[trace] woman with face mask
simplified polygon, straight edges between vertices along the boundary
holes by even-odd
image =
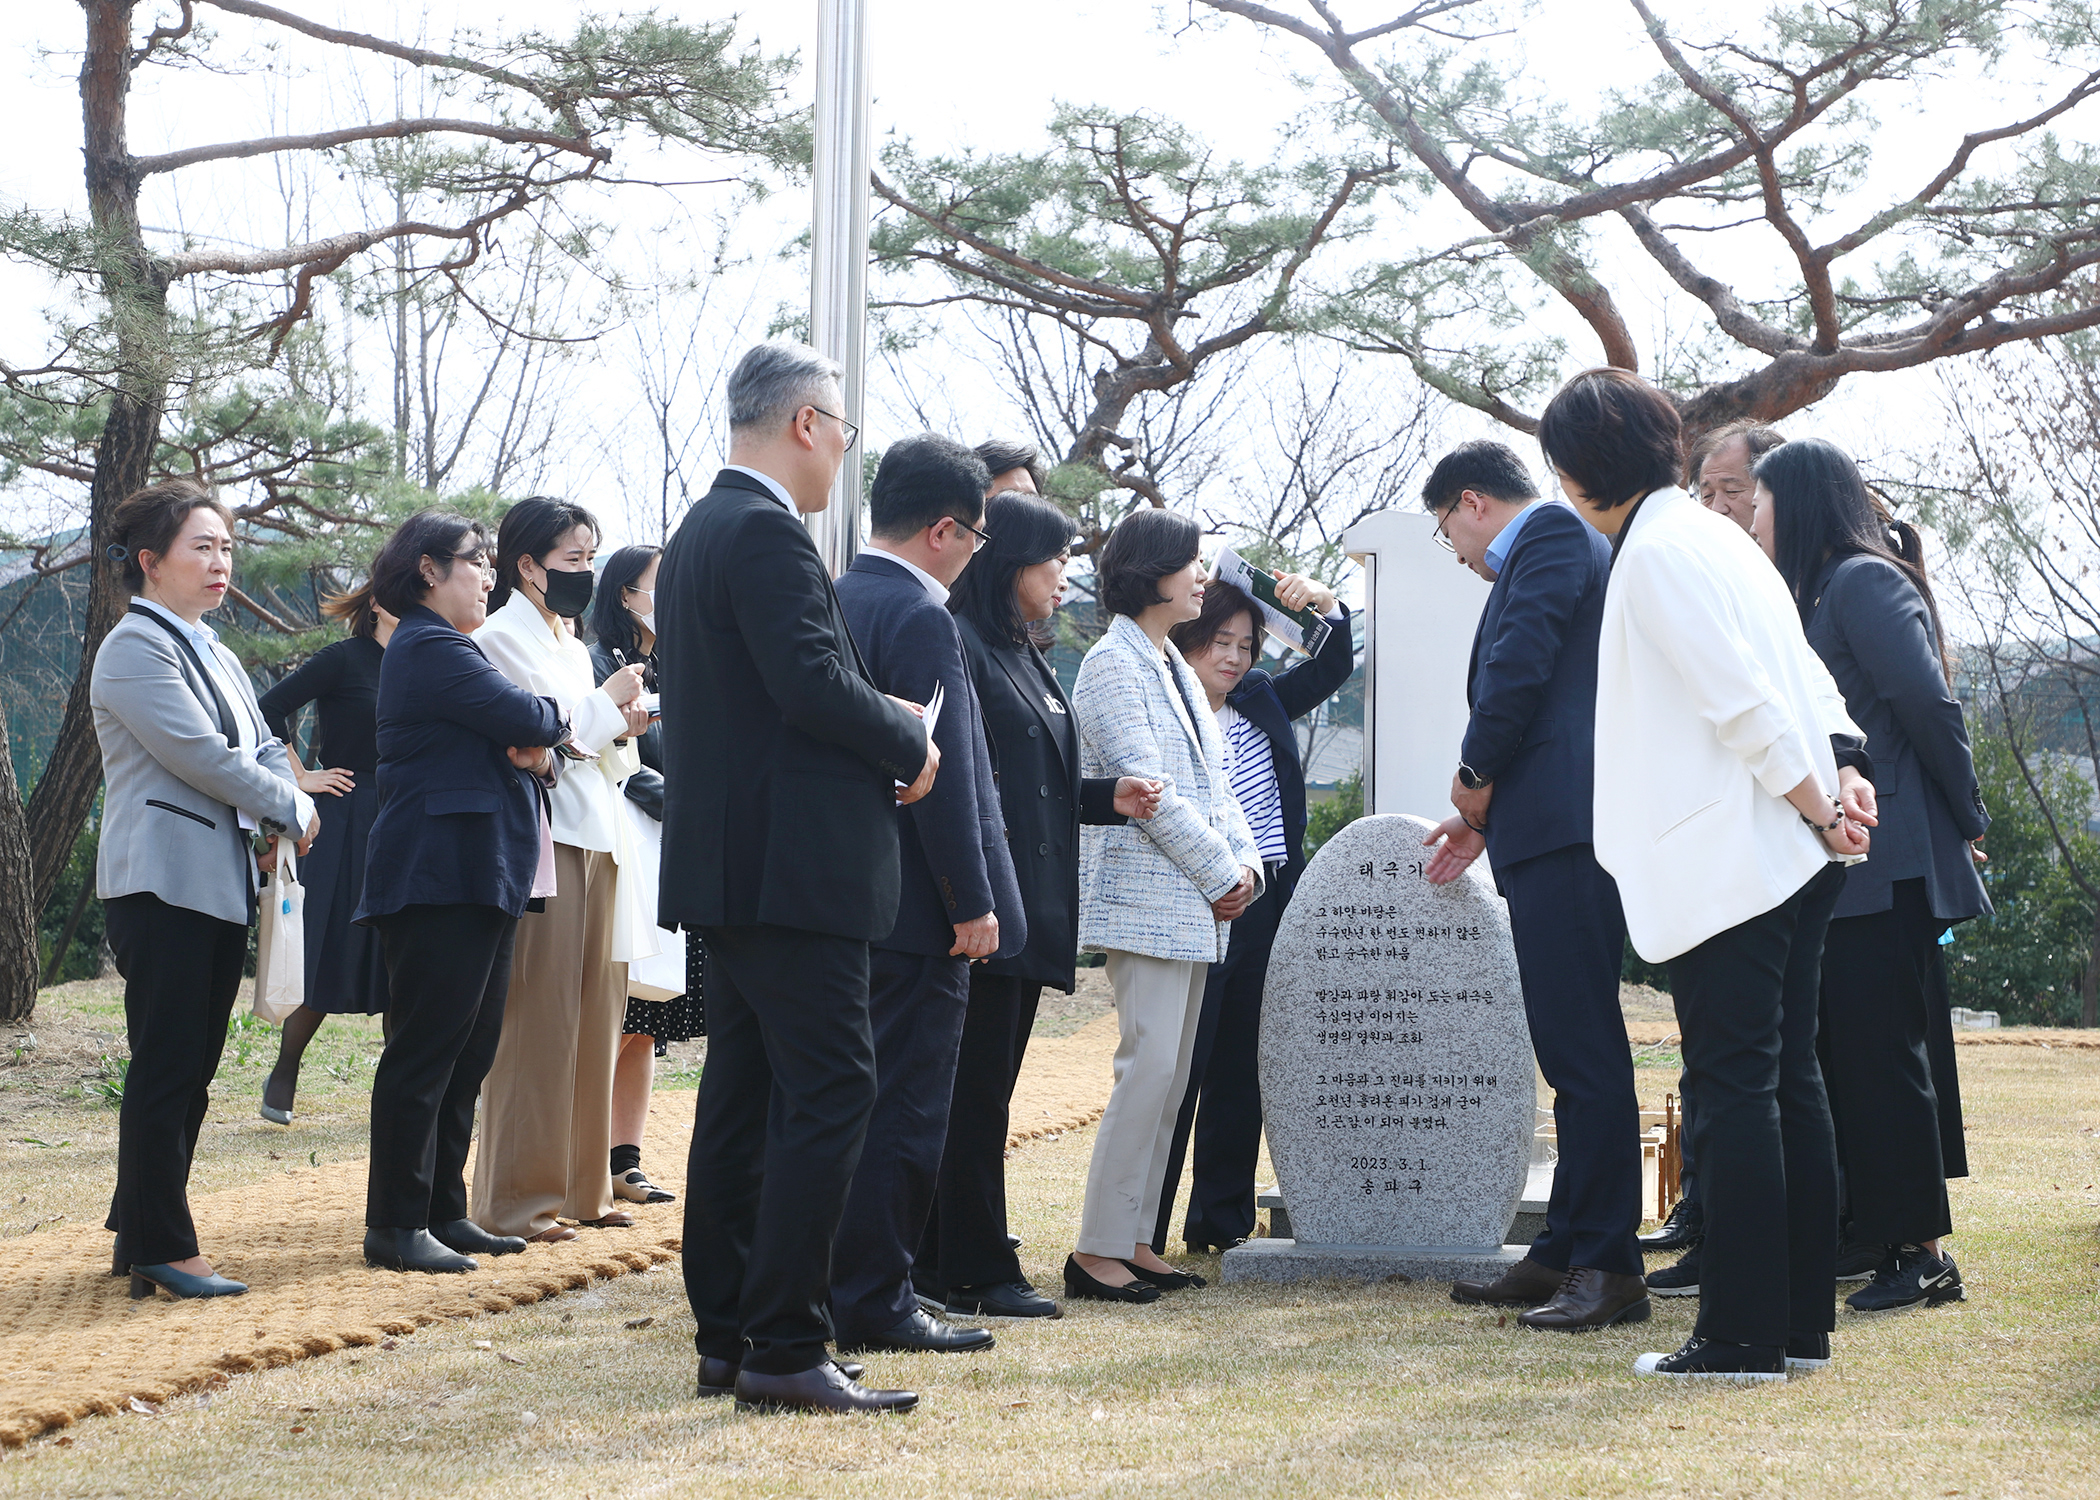
[[[705,1034],[699,1005],[701,964],[697,933],[682,939],[659,929],[657,956],[627,965],[626,1003],[613,1089],[610,1163],[615,1195],[632,1202],[673,1202],[674,1195],[652,1184],[641,1169],[641,1144],[653,1082],[653,1063],[669,1043]],[[604,563],[591,612],[593,640],[589,648],[595,678],[603,684],[627,665],[641,666],[647,692],[656,692],[654,591],[661,547],[642,545],[619,549]],[[654,920],[664,792],[661,724],[654,720],[635,744],[642,764],[624,784],[624,811],[642,853],[632,872],[645,915]]]
[[[622,810],[622,784],[641,764],[633,744],[648,729],[640,664],[621,667],[599,685],[575,623],[589,608],[599,527],[588,510],[536,496],[516,503],[500,521],[495,583],[487,622],[474,638],[495,666],[520,687],[557,701],[572,724],[571,763],[550,795],[555,894],[520,920],[501,1041],[483,1087],[480,1142],[474,1175],[472,1218],[492,1233],[548,1242],[576,1237],[563,1218],[592,1227],[620,1227],[634,1222],[615,1205],[609,1168],[611,1100],[625,999],[624,964],[656,952],[653,916],[641,909],[635,882],[620,877],[641,856]]]

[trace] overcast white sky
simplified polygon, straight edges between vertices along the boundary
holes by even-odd
[[[1308,105],[1295,74],[1328,91],[1333,81],[1313,52],[1240,23],[1188,29],[1188,4],[1150,5],[1141,0],[1061,0],[1053,6],[958,0],[871,0],[874,127],[935,151],[1035,149],[1055,101],[1151,108],[1183,121],[1227,155],[1259,160],[1272,155],[1280,127]],[[72,0],[17,1],[0,57],[0,136],[16,147],[0,157],[0,207],[84,208],[76,84],[82,17]],[[341,118],[340,95],[361,80],[288,54],[289,68],[237,83],[209,74],[153,70],[142,76],[133,103],[133,150],[143,152],[285,128],[276,122]],[[1541,68],[1519,101],[1581,100],[1653,77],[1658,65],[1624,0],[1555,0],[1536,8],[1512,47]],[[1926,176],[1966,130],[2000,118],[2032,92],[2018,81],[1979,78],[1884,103],[1875,191]],[[566,32],[579,10],[567,0],[510,0],[499,9],[444,0],[285,0],[289,8],[337,25],[442,40],[463,22],[491,33],[535,26]],[[1856,445],[1865,458],[1931,430],[1932,380],[1908,377],[1854,381],[1790,425]],[[622,541],[617,431],[634,389],[612,361],[580,378],[575,395],[591,416],[551,483],[598,507]],[[267,180],[253,166],[186,183],[180,204],[149,200],[147,221],[254,242],[284,227]],[[670,264],[706,253],[697,227],[726,190],[690,188],[674,195],[639,189],[598,205],[626,236],[614,253],[633,266],[647,248]],[[806,192],[784,193],[739,223],[741,246],[759,260],[731,299],[754,310],[743,325],[755,338],[776,306],[806,304],[806,289],[778,254],[806,224]],[[0,358],[21,366],[41,363],[48,289],[24,270],[0,268]],[[744,7],[746,33],[768,49],[813,54],[816,0],[772,0]],[[1020,428],[1007,402],[969,367],[946,394],[965,439]],[[1652,348],[1688,304],[1670,305],[1643,260],[1630,259],[1621,302]],[[1771,271],[1770,240],[1701,246],[1714,271],[1752,291]],[[1725,27],[1746,8],[1703,1],[1658,6],[1675,25]],[[1455,220],[1394,222],[1392,237],[1410,244],[1470,230]],[[879,446],[903,429],[905,418],[871,389],[870,440]],[[701,176],[690,160],[627,161],[631,175]],[[659,8],[696,20],[730,14],[728,5],[669,0]],[[1450,437],[1509,433],[1464,412],[1451,420]],[[1352,20],[1389,14],[1391,1],[1353,0],[1342,8]],[[243,19],[203,11],[229,40],[252,33]],[[1569,371],[1594,361],[1594,344],[1574,330]],[[793,87],[806,100],[814,74],[806,66]],[[653,228],[669,224],[669,238],[646,246]],[[385,87],[377,68],[363,84]]]

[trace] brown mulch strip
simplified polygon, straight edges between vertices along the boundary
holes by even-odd
[[[480,1271],[458,1276],[405,1275],[368,1269],[361,1256],[366,1165],[359,1161],[298,1170],[192,1200],[200,1237],[216,1268],[252,1288],[245,1296],[180,1303],[164,1295],[133,1304],[126,1280],[108,1275],[113,1238],[98,1226],[73,1225],[12,1239],[0,1294],[0,1446],[11,1447],[80,1419],[223,1384],[228,1377],[350,1347],[378,1344],[440,1321],[493,1314],[676,1259],[683,1205],[623,1206],[638,1219],[631,1229],[582,1230],[577,1240],[558,1245],[532,1245],[521,1255],[483,1259]],[[1110,1015],[1067,1037],[1035,1040],[1015,1094],[1010,1147],[1092,1123],[1106,1106],[1117,1027]],[[644,1152],[662,1186],[681,1193],[695,1097],[690,1093],[662,1092],[652,1102]]]

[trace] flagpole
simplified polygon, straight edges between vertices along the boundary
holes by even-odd
[[[866,45],[866,0],[819,0],[816,78],[812,235],[811,344],[843,365],[844,416],[858,427],[863,419],[866,295],[869,223],[871,217],[869,91]],[[856,446],[842,466],[827,508],[806,518],[829,572],[836,576],[850,564],[860,545],[862,449]]]

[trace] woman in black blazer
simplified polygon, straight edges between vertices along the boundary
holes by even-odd
[[[552,893],[552,846],[545,819],[545,791],[559,776],[555,748],[570,736],[555,703],[512,685],[469,638],[483,622],[493,578],[488,533],[479,523],[440,511],[411,516],[384,546],[372,567],[373,597],[400,620],[383,658],[378,693],[377,776],[381,805],[370,834],[363,896],[355,920],[379,928],[389,980],[393,1028],[373,1081],[365,1259],[381,1268],[438,1272],[475,1270],[471,1255],[521,1252],[524,1240],[488,1234],[468,1218],[464,1172],[477,1097],[499,1040],[517,920],[530,901]]]
[[[1044,986],[1074,992],[1078,915],[1078,830],[1081,824],[1113,824],[1150,816],[1159,794],[1158,783],[1137,778],[1080,778],[1078,740],[1068,700],[1027,627],[1049,619],[1062,598],[1073,524],[1054,503],[1014,491],[990,498],[981,526],[988,539],[959,580],[950,600],[986,723],[1028,935],[1021,953],[973,965],[948,1133],[932,1215],[914,1267],[920,1293],[943,1300],[951,1312],[981,1316],[1055,1316],[1058,1307],[1024,1278],[1006,1224],[1004,1168],[1010,1101]]]
[[[1777,448],[1758,463],[1752,534],[1776,564],[1800,608],[1807,637],[1845,698],[1848,713],[1866,733],[1880,809],[1869,861],[1849,868],[1824,945],[1818,1044],[1844,1174],[1847,1240],[1886,1247],[1873,1281],[1846,1300],[1858,1312],[1960,1300],[1960,1273],[1937,1243],[1953,1226],[1945,1179],[1967,1173],[1941,938],[1951,925],[1992,911],[1971,848],[1988,827],[1961,705],[1952,695],[1939,621],[1916,530],[1879,512],[1850,457],[1826,441],[1801,440]]]

